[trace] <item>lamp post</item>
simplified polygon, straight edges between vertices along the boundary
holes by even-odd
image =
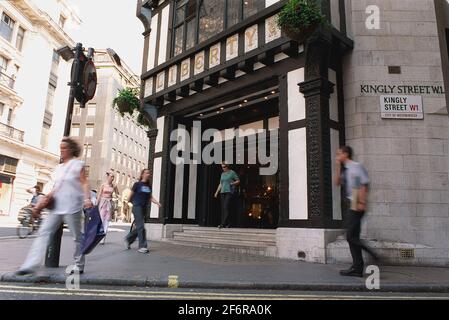
[[[57,50],[58,54],[66,61],[73,59],[70,82],[68,84],[70,87],[64,131],[64,136],[69,136],[70,134],[73,111],[75,99],[80,103],[80,107],[84,108],[87,101],[93,98],[95,94],[97,81],[95,67],[93,63],[94,49],[89,47],[87,57],[85,56],[83,47],[81,43],[77,43],[76,47],[73,49],[67,46],[61,48]],[[59,267],[60,250],[62,234],[63,234],[63,224],[61,224],[57,231],[51,234],[45,257],[45,266],[55,268]]]

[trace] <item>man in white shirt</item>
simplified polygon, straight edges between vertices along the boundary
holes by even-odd
[[[336,158],[337,165],[336,166],[335,184],[344,188],[346,213],[346,221],[347,237],[353,261],[353,265],[347,270],[343,270],[339,273],[344,276],[350,276],[363,277],[364,263],[362,254],[362,250],[366,251],[376,260],[378,260],[377,255],[360,241],[361,222],[366,210],[366,201],[368,192],[369,178],[366,170],[361,164],[352,160],[353,152],[352,148],[348,146],[343,146],[337,151]]]

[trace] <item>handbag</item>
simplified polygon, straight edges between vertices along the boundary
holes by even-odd
[[[103,225],[100,215],[99,211],[98,206],[94,207],[86,210],[87,222],[85,224],[84,237],[81,250],[81,254],[86,255],[90,253],[98,244],[105,236]]]
[[[36,205],[32,210],[34,218],[38,218],[42,215],[42,211],[45,209],[49,210],[53,210],[55,206],[55,201],[54,197],[50,194],[41,197]]]
[[[53,210],[55,206],[55,200],[53,196],[49,194],[44,196],[43,195],[42,202],[43,209]]]

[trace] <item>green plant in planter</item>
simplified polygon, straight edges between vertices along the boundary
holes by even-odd
[[[126,113],[129,113],[131,116],[134,112],[134,110],[138,110],[140,106],[139,94],[139,90],[135,88],[126,88],[119,91],[117,96],[113,99],[113,106],[116,106],[119,112],[122,116]]]
[[[284,7],[279,14],[277,21],[278,25],[284,32],[287,36],[294,40],[302,42],[309,38],[318,27],[326,25],[326,19],[317,3],[313,0],[290,0]]]
[[[140,111],[137,118],[137,122],[144,127],[148,127],[147,128],[151,125],[150,124],[146,117],[143,115],[142,111]]]

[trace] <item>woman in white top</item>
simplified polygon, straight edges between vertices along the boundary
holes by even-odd
[[[83,161],[76,159],[81,153],[81,149],[77,142],[71,138],[65,137],[60,144],[61,162],[56,168],[53,174],[54,187],[50,193],[54,200],[54,205],[39,231],[39,236],[33,243],[31,248],[25,261],[16,273],[18,275],[24,275],[33,273],[41,264],[52,233],[56,232],[63,222],[67,224],[75,241],[76,247],[74,257],[75,261],[75,265],[71,272],[84,273],[84,255],[81,254],[82,237],[81,228],[81,219],[83,207],[88,208],[92,207],[90,196],[90,192],[85,173]],[[35,213],[40,211],[44,205],[42,201],[33,209]]]

